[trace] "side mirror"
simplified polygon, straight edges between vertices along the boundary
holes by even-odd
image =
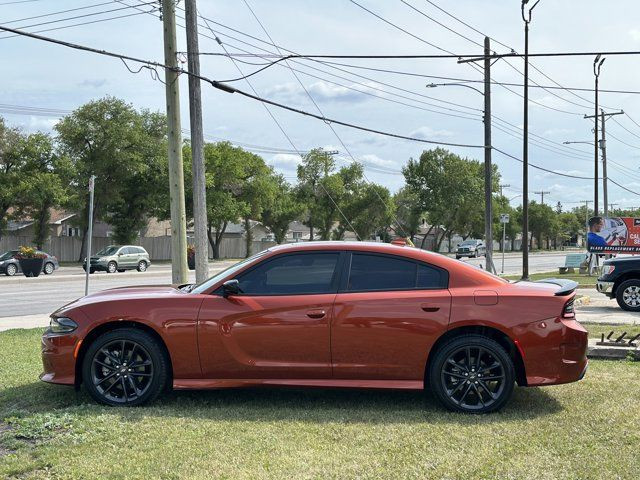
[[[225,298],[231,296],[240,294],[241,290],[239,285],[239,281],[236,279],[232,279],[223,283],[222,287],[223,291],[223,295]]]

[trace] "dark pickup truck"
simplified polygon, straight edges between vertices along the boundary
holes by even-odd
[[[640,257],[624,257],[605,260],[598,278],[596,287],[598,291],[605,294],[611,298],[615,298],[622,309],[629,311],[640,312]]]

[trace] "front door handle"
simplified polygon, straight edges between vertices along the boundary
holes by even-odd
[[[307,312],[307,315],[308,317],[316,319],[323,318],[326,314],[325,310],[320,310],[312,310]]]
[[[440,307],[435,306],[428,304],[422,304],[421,307],[422,310],[426,312],[436,312],[440,310]]]

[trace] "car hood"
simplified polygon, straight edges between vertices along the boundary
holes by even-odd
[[[614,264],[622,264],[632,262],[636,262],[640,263],[640,259],[636,256],[630,256],[628,257],[614,258],[606,260],[602,263],[607,265]]]
[[[135,299],[175,295],[185,295],[186,293],[178,289],[176,285],[152,285],[148,286],[139,286],[121,287],[104,290],[81,297],[74,301],[59,308],[53,313],[58,315],[70,309],[107,301],[115,301]]]

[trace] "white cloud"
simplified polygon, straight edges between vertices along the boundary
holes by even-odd
[[[337,85],[327,82],[320,81],[304,86],[310,95],[317,101],[331,102],[352,103],[362,102],[368,98],[363,92],[371,90],[367,86],[355,85],[351,85],[347,87]],[[290,82],[291,83],[279,84],[267,90],[267,96],[278,98],[291,102],[296,101],[303,101],[308,98],[303,88],[299,84]]]
[[[640,30],[636,29],[632,29],[628,31],[628,33],[634,41],[639,42],[640,42]]]
[[[451,131],[443,129],[439,130],[435,130],[427,126],[423,126],[409,133],[409,136],[424,139],[444,138],[451,137],[455,134]]]
[[[282,168],[282,169],[293,170],[302,162],[300,156],[293,154],[275,154],[268,163],[272,166]]]
[[[54,126],[58,123],[59,119],[52,117],[41,117],[31,116],[28,121],[19,122],[19,125],[27,131],[30,132],[40,131],[51,132]]]
[[[374,154],[365,154],[360,156],[364,163],[384,167],[395,167],[397,166],[396,162],[389,160],[381,158]]]

